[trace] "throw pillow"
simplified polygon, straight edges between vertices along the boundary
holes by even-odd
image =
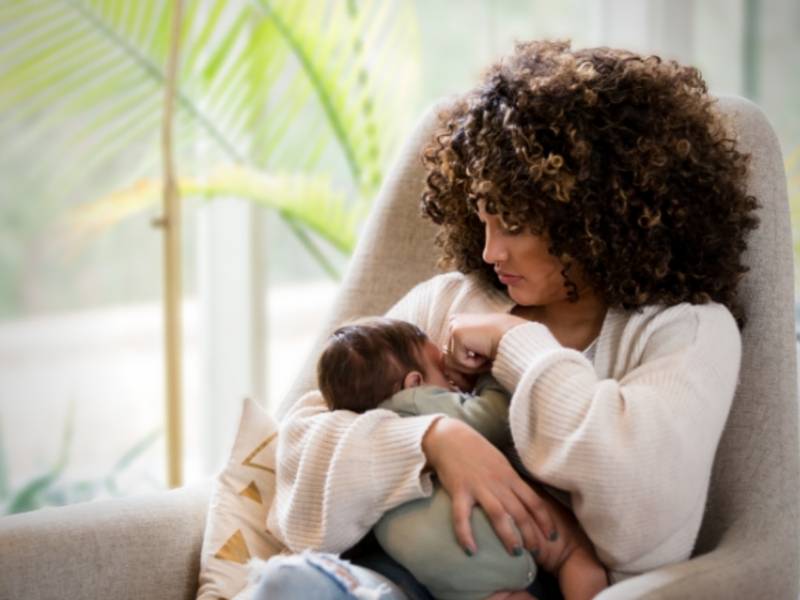
[[[252,558],[265,559],[284,551],[284,547],[266,528],[266,517],[275,493],[275,475],[277,426],[273,419],[251,399],[245,399],[238,431],[228,463],[217,477],[213,486],[202,547],[199,580],[198,600],[213,600],[241,598],[247,595],[248,573],[247,564]]]

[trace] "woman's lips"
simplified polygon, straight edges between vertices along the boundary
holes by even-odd
[[[517,283],[523,279],[521,276],[512,275],[503,273],[498,271],[498,277],[501,283],[505,285],[511,286]]]

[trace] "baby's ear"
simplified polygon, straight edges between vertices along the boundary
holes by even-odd
[[[424,381],[423,375],[418,371],[410,371],[405,377],[403,383],[403,389],[411,388],[416,387],[423,385]]]

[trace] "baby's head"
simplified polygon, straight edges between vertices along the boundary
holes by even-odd
[[[317,375],[319,387],[329,408],[362,412],[374,408],[400,390],[421,385],[433,385],[448,388],[452,387],[443,371],[442,353],[420,328],[408,322],[382,317],[368,317],[337,328],[328,341],[317,364]]]

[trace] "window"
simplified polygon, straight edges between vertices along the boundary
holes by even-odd
[[[564,0],[463,0],[401,0],[373,3],[319,1],[327,20],[340,20],[345,38],[324,40],[361,67],[324,79],[342,99],[359,97],[348,122],[334,125],[301,59],[264,15],[246,13],[249,2],[197,0],[184,57],[183,91],[186,99],[178,119],[180,170],[201,192],[184,202],[184,312],[183,369],[187,480],[204,479],[222,464],[233,436],[242,396],[253,395],[274,409],[299,372],[334,299],[338,282],[329,272],[345,272],[348,254],[314,228],[299,229],[275,210],[275,193],[244,199],[234,197],[246,182],[292,188],[288,180],[247,179],[248,173],[219,170],[236,162],[215,136],[228,136],[248,159],[239,163],[269,176],[302,173],[308,186],[298,196],[340,197],[346,209],[371,199],[405,134],[426,107],[443,96],[469,89],[487,63],[511,50],[515,39],[569,37],[575,46],[616,45],[698,65],[714,93],[744,94],[762,107],[778,133],[785,156],[793,211],[800,205],[800,82],[793,57],[800,53],[800,5],[789,0]],[[85,2],[65,5],[27,0],[0,7],[0,133],[6,141],[0,151],[0,342],[0,501],[8,507],[36,477],[51,474],[51,484],[18,509],[164,487],[161,241],[150,223],[156,206],[82,236],[71,226],[75,208],[121,190],[136,199],[159,180],[158,137],[162,85],[95,26],[102,21],[158,69],[166,47],[155,35],[168,3]],[[274,3],[296,33],[334,34],[287,3]],[[116,220],[99,210],[83,214],[83,224]],[[265,39],[274,41],[251,55],[246,50]],[[307,51],[315,48],[312,35],[299,41]],[[336,61],[309,55],[331,69]],[[215,200],[201,199],[215,185]]]

